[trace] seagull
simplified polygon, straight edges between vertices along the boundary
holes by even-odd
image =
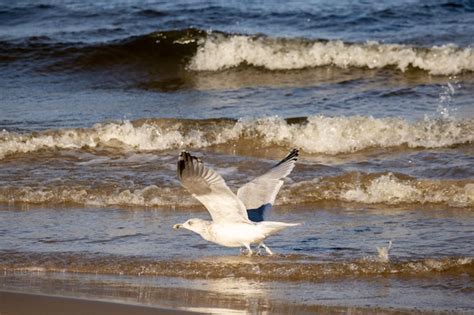
[[[203,220],[198,218],[192,218],[181,224],[175,224],[172,228],[177,229],[183,228],[196,233],[206,240],[222,246],[246,248],[248,256],[254,255],[250,245],[258,244],[258,249],[263,248],[270,257],[274,253],[262,242],[268,237],[288,227],[300,225],[300,223],[287,223],[264,220],[265,213],[272,208],[277,194],[283,184],[283,178],[289,175],[295,166],[299,153],[299,149],[292,149],[288,155],[264,174],[245,184],[234,194],[219,174],[207,166],[199,159],[186,151],[182,151],[177,162],[177,175],[183,187],[187,190],[206,207],[211,216],[212,221]]]

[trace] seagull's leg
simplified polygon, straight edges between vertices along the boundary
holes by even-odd
[[[244,244],[244,245],[247,249],[248,250],[247,255],[248,257],[249,255],[249,257],[253,255],[253,252],[249,244]]]
[[[263,247],[267,253],[268,255],[272,256],[273,254],[273,253],[262,241],[259,245],[259,247]]]

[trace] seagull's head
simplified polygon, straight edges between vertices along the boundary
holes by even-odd
[[[194,232],[199,234],[203,234],[203,232],[207,231],[210,223],[211,222],[196,218],[192,218],[194,219],[190,219],[185,222],[181,224],[175,224],[172,229],[179,229],[183,228]]]

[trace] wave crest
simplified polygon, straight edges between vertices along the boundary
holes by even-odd
[[[198,202],[189,195],[182,193],[182,189],[177,187],[159,187],[155,185],[151,185],[133,190],[109,187],[69,186],[43,187],[38,189],[33,187],[4,187],[0,188],[0,202],[12,204],[18,203],[35,204],[76,204],[102,207],[109,206],[116,206],[131,207],[135,206],[148,207],[177,207],[175,206],[190,207],[197,206]]]
[[[279,198],[280,202],[284,204],[312,203],[325,201],[354,202],[361,204],[380,204],[391,205],[414,204],[443,204],[455,207],[474,207],[474,183],[462,180],[434,180],[409,178],[402,174],[365,174],[354,172],[339,176],[312,180],[295,183],[283,190]]]
[[[12,154],[32,152],[45,149],[73,149],[107,147],[130,151],[142,151],[165,150],[184,148],[203,148],[215,145],[234,145],[241,141],[251,142],[255,147],[277,146],[288,147],[296,146],[308,153],[331,155],[345,153],[350,153],[373,148],[387,148],[405,146],[412,148],[437,148],[474,142],[474,119],[455,120],[451,119],[426,119],[412,123],[400,118],[377,118],[360,116],[346,117],[329,117],[317,115],[295,123],[279,117],[270,117],[240,120],[222,119],[196,120],[172,119],[156,119],[102,123],[97,124],[90,128],[51,130],[26,134],[4,131],[0,132],[0,159]]]
[[[470,48],[460,48],[454,45],[434,46],[430,48],[414,47],[397,44],[383,44],[376,42],[368,42],[364,44],[345,43],[339,40],[323,41],[313,41],[305,39],[279,39],[257,36],[212,34],[200,40],[199,48],[189,64],[189,69],[199,71],[214,71],[236,67],[243,64],[265,68],[269,70],[285,70],[309,68],[322,66],[353,67],[362,67],[372,69],[378,69],[388,67],[395,67],[404,72],[411,67],[426,71],[434,75],[451,75],[463,72],[474,71],[474,50]]]
[[[428,47],[412,46],[400,44],[386,44],[373,41],[362,43],[351,43],[338,40],[329,40],[298,38],[278,38],[259,35],[244,35],[190,28],[184,29],[158,31],[108,42],[86,44],[82,42],[73,43],[53,42],[48,37],[34,37],[24,42],[15,42],[1,41],[0,50],[4,63],[15,62],[21,59],[28,62],[37,59],[53,60],[44,70],[93,70],[101,67],[123,69],[123,65],[129,65],[127,72],[140,71],[152,68],[167,77],[173,76],[184,68],[194,71],[217,71],[244,65],[263,68],[269,70],[290,70],[329,66],[343,68],[354,67],[376,69],[391,67],[404,72],[411,68],[422,70],[434,75],[450,75],[474,71],[474,49],[470,47],[459,47],[453,44]]]
[[[467,180],[435,180],[411,178],[402,174],[367,174],[352,172],[340,176],[320,178],[285,185],[277,198],[277,204],[282,205],[311,204],[332,202],[337,203],[380,204],[392,206],[411,204],[420,204],[424,205],[441,204],[450,206],[467,208],[474,207],[474,183]],[[65,183],[53,186],[33,187],[0,187],[0,202],[12,204],[18,203],[35,204],[71,204],[90,205],[102,207],[107,206],[138,207],[191,208],[199,206],[199,202],[188,194],[183,192],[179,185],[152,185],[133,189],[93,183],[89,185],[72,185]]]

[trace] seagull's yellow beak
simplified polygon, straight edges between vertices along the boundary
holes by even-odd
[[[173,224],[173,229],[175,229],[176,230],[181,228],[183,226],[180,224],[175,224],[174,226]]]

